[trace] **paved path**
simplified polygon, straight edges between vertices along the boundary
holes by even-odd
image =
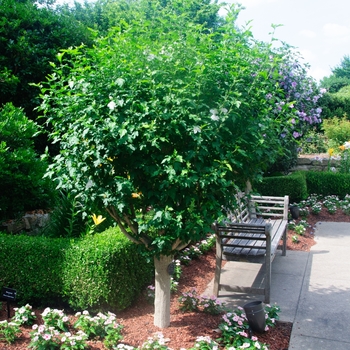
[[[287,256],[283,257],[278,252],[272,266],[271,304],[275,303],[281,307],[280,321],[293,322],[293,326],[289,349],[300,350],[321,350],[350,349],[350,223],[337,223],[323,222],[316,225],[315,239],[317,244],[313,246],[310,252],[292,251],[287,251]],[[260,266],[256,264],[246,264],[238,262],[227,262],[222,271],[221,281],[228,284],[236,279],[245,281],[246,285],[259,284],[261,280],[258,270]],[[229,296],[220,292],[219,297],[233,308],[243,305],[251,300],[262,300],[263,296],[249,296],[237,294]],[[208,286],[205,295],[212,295],[213,280]]]

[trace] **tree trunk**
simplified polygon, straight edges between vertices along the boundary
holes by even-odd
[[[155,308],[154,315],[154,325],[161,328],[167,328],[170,324],[170,297],[171,277],[168,272],[168,266],[173,260],[173,256],[167,256],[161,255],[160,259],[154,258],[155,272],[155,299],[154,304]]]

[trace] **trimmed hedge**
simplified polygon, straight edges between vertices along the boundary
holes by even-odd
[[[145,257],[139,253],[137,245],[132,243],[121,233],[114,228],[80,241],[79,244],[72,245],[70,249],[66,251],[65,258],[66,265],[63,272],[63,292],[64,296],[68,301],[69,305],[75,309],[98,308],[106,306],[115,308],[119,310],[128,307],[144,287],[146,283],[150,282],[154,273],[154,267],[151,263],[147,263]]]
[[[292,174],[287,176],[276,176],[263,178],[262,182],[255,183],[253,187],[253,191],[258,193],[262,195],[271,196],[280,196],[289,195],[289,203],[300,201],[306,199],[308,195],[308,192],[306,180],[304,172],[296,172]]]
[[[306,171],[306,181],[309,194],[313,194],[314,193],[325,196],[330,195],[336,195],[343,199],[346,194],[350,194],[350,174],[328,172]]]
[[[23,303],[28,302],[46,304],[59,301],[65,301],[74,309],[102,309],[106,306],[110,309],[123,309],[130,305],[136,297],[151,280],[154,272],[153,264],[147,262],[145,257],[139,253],[138,247],[127,239],[118,229],[114,228],[101,233],[81,239],[72,240],[64,238],[57,238],[35,237],[24,235],[16,235],[0,234],[0,287],[10,287],[17,290],[18,302]]]
[[[289,203],[297,202],[306,199],[309,194],[318,194],[323,196],[332,195],[336,195],[343,199],[346,194],[350,194],[350,174],[337,173],[326,171],[299,171],[287,176],[277,176],[264,178],[261,182],[254,184],[253,190],[261,195],[274,196],[280,196],[289,195]]]
[[[69,248],[70,244],[69,240],[59,239],[49,239],[42,237],[36,237],[24,235],[18,235],[0,234],[0,288],[5,287],[13,288],[17,290],[17,300],[24,302],[44,303],[48,303],[60,297],[62,288],[62,271],[64,264],[64,256],[63,252]]]

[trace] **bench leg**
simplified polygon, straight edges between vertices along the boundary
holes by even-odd
[[[266,261],[266,273],[265,290],[265,298],[264,302],[267,304],[271,303],[270,302],[271,284],[271,259],[266,259],[270,262]]]
[[[267,304],[271,303],[270,302],[271,282],[271,263],[272,265],[271,258],[271,237],[267,235],[266,247],[265,266],[266,271],[265,272],[265,298],[264,302]]]
[[[219,293],[220,277],[221,273],[222,257],[222,249],[220,239],[217,235],[216,240],[216,264],[214,282],[213,291],[213,295],[215,295],[217,297]]]
[[[287,238],[287,227],[286,227],[284,232],[283,235],[283,241],[282,252],[282,256],[286,256],[286,252]]]

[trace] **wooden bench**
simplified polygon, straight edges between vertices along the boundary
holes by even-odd
[[[283,239],[282,250],[282,255],[286,256],[286,246],[288,218],[288,211],[289,197],[248,196],[237,196],[237,208],[232,212],[228,212],[228,220],[220,224],[216,223],[213,225],[216,235],[216,268],[214,282],[214,295],[218,296],[219,290],[223,290],[231,292],[237,292],[249,294],[265,295],[264,303],[270,303],[271,277],[271,264],[274,258],[281,239]],[[234,260],[258,263],[262,263],[262,268],[264,272],[264,279],[263,288],[244,287],[238,285],[232,286],[220,284],[221,267],[223,258],[227,260]]]

